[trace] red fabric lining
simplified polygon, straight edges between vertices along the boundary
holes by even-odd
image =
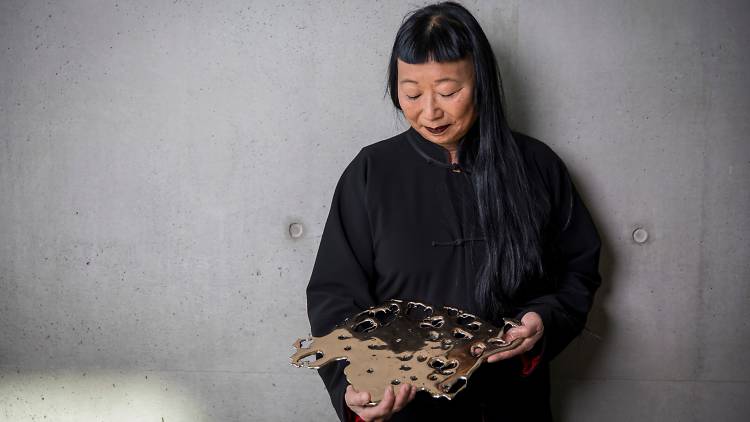
[[[524,377],[530,375],[535,368],[541,360],[542,355],[544,350],[544,343],[536,355],[530,356],[531,351],[520,354],[523,366],[520,374]]]
[[[347,415],[347,421],[350,422],[366,422],[361,418],[355,413],[345,404],[344,403],[344,408]]]
[[[523,364],[522,373],[523,376],[528,376],[533,370],[541,359],[541,355],[530,358],[524,354],[521,355]]]

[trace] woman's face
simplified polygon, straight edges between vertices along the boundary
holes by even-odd
[[[460,139],[469,131],[477,116],[473,102],[474,74],[472,62],[467,58],[457,61],[440,63],[432,61],[421,64],[409,64],[397,59],[398,81],[398,99],[404,115],[412,127],[426,139],[452,150]]]

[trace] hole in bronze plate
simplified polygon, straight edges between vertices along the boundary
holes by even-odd
[[[398,379],[393,379],[391,382],[392,385],[398,385],[402,382]]]
[[[473,335],[459,328],[455,328],[453,331],[453,336],[456,338],[461,339],[465,339],[463,338],[469,339],[473,338]]]
[[[474,322],[467,324],[467,328],[473,331],[478,331],[481,325],[481,324],[475,321],[476,322]]]
[[[407,354],[409,355],[400,355],[396,357],[401,361],[407,361],[411,360],[413,356],[412,354]]]
[[[406,365],[401,365],[399,369],[403,371],[407,371],[411,370],[411,367]]]
[[[381,308],[374,311],[371,315],[378,321],[379,325],[383,326],[387,325],[391,322],[397,317],[398,313],[398,307],[396,306],[394,311],[392,307],[386,308]]]
[[[428,365],[432,368],[440,370],[441,369],[446,365],[446,362],[442,359],[436,357],[432,357],[428,363]]]
[[[464,314],[466,313],[459,315],[456,320],[459,325],[467,325],[475,321],[476,317],[470,314]]]
[[[458,315],[460,311],[456,308],[450,307],[444,307],[444,308],[447,312],[449,316],[456,316]]]
[[[428,377],[428,379],[433,381],[437,379],[437,375],[433,374],[430,374]]]
[[[355,324],[353,328],[354,332],[363,333],[369,332],[378,327],[374,320],[367,318]]]
[[[429,363],[429,366],[433,368],[443,375],[452,375],[455,371],[458,366],[458,362],[455,360],[451,360],[446,362],[439,358],[432,358]]]
[[[430,307],[420,303],[410,302],[407,306],[405,314],[410,320],[415,321],[420,321],[425,319],[433,315],[433,309]]]
[[[373,368],[369,368],[365,371],[368,373],[372,374],[374,372]]]
[[[419,378],[418,377],[414,375],[412,375],[411,377],[410,375],[410,380],[415,381]]]
[[[426,356],[420,355],[418,356],[417,357],[417,361],[420,362],[424,362],[427,358]]]
[[[351,346],[348,346],[348,345],[344,347],[345,352],[346,351],[350,351],[351,350]]]
[[[444,318],[440,316],[435,316],[437,317],[430,317],[426,319],[419,324],[421,328],[433,329],[434,328],[439,328],[443,326],[445,322]]]
[[[345,340],[351,338],[350,336],[339,335],[337,338],[339,339],[337,340]]]

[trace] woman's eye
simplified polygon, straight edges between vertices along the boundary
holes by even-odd
[[[455,91],[449,94],[441,94],[442,97],[450,97],[457,93],[459,91]]]
[[[420,95],[412,96],[406,95],[406,96],[409,100],[413,100],[417,99]]]

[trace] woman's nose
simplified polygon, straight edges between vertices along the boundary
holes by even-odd
[[[425,106],[423,110],[425,117],[429,120],[435,120],[441,118],[442,111],[439,107],[434,97],[435,96],[426,96],[426,102]]]

